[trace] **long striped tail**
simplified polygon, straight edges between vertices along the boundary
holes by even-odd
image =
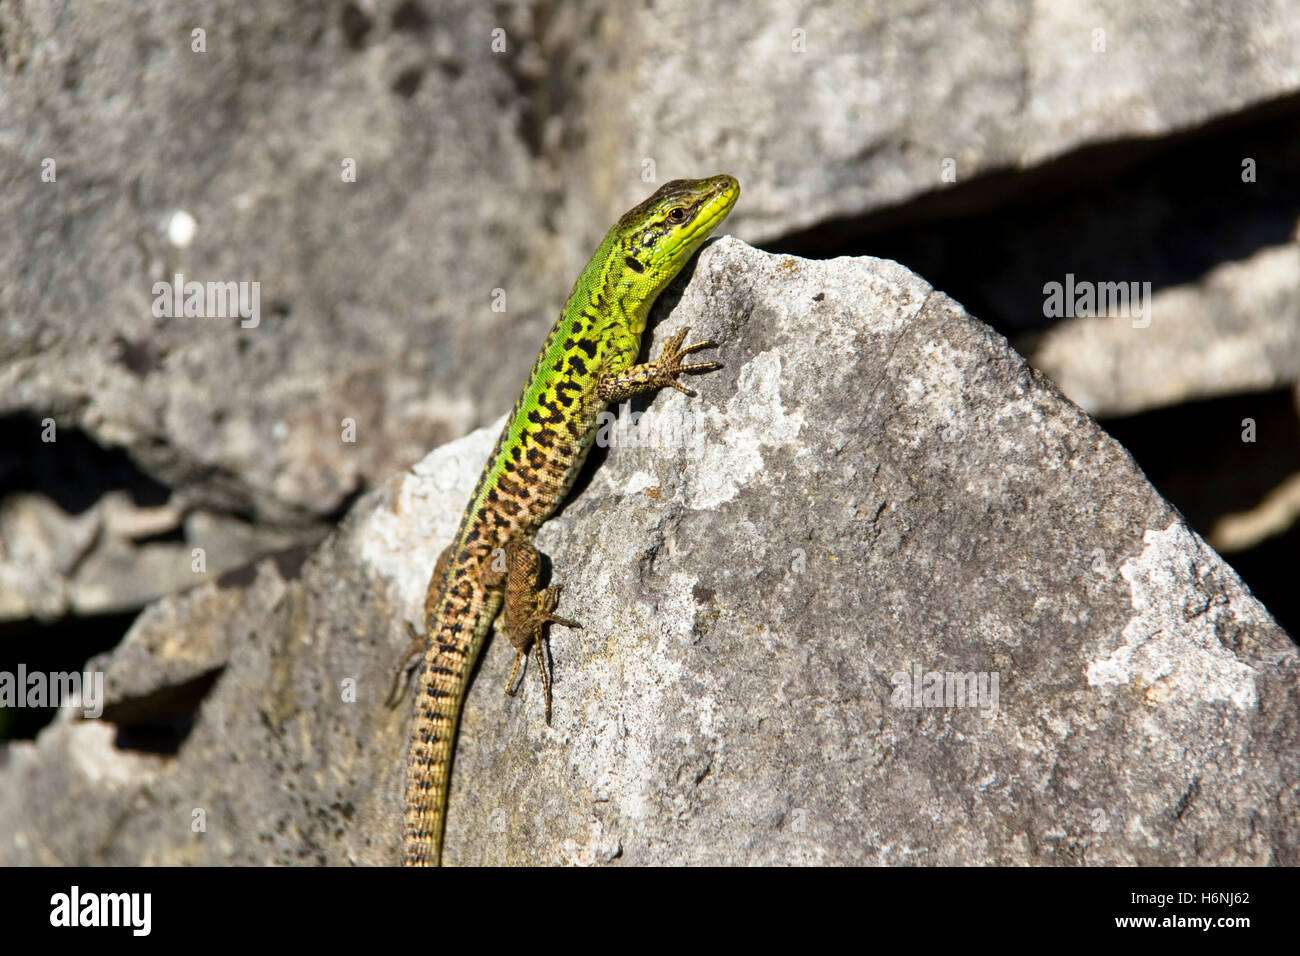
[[[440,864],[450,772],[460,714],[464,701],[466,681],[459,667],[447,668],[440,665],[436,648],[431,646],[426,654],[408,760],[405,819],[405,852],[407,866],[436,866]]]
[[[472,668],[500,604],[497,596],[472,617],[472,629],[440,626],[431,630],[422,673],[408,757],[405,817],[405,853],[407,866],[439,866],[441,861],[448,793],[458,726]],[[470,641],[464,641],[464,632],[469,631]]]

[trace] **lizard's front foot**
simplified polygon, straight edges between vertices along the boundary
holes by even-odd
[[[722,367],[719,362],[686,363],[682,360],[689,354],[707,348],[714,347],[718,344],[710,340],[696,343],[683,347],[682,343],[690,330],[687,326],[665,343],[658,358],[654,361],[632,366],[621,373],[602,377],[597,384],[597,393],[602,402],[616,403],[637,395],[671,386],[689,396],[695,396],[697,392],[677,382],[677,377],[682,374],[710,371]]]
[[[651,364],[657,368],[658,372],[651,380],[656,387],[673,387],[690,396],[696,396],[695,391],[679,383],[676,379],[679,374],[713,370],[721,367],[720,363],[710,362],[683,364],[682,359],[689,354],[707,348],[715,347],[717,343],[707,340],[682,347],[682,343],[689,332],[689,327],[685,327],[663,346],[659,358]]]

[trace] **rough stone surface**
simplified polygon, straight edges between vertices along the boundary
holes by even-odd
[[[1234,575],[1147,483],[1129,456],[991,331],[897,263],[866,258],[815,262],[764,254],[726,238],[711,245],[657,308],[651,350],[682,325],[719,342],[724,369],[694,379],[698,400],[669,392],[649,402],[633,436],[616,430],[607,455],[538,541],[565,587],[561,610],[585,627],[553,634],[555,726],[545,728],[535,673],[515,699],[502,694],[511,654],[493,642],[469,694],[452,788],[446,856],[449,863],[579,863],[1248,864],[1300,862],[1300,715],[1297,649]],[[0,773],[0,863],[396,863],[400,858],[400,798],[410,713],[380,703],[438,550],[450,534],[495,433],[484,429],[443,447],[358,502],[339,530],[306,559],[265,560],[253,572],[162,600],[103,663],[119,741],[149,722],[150,702],[208,676],[190,735],[173,756],[116,748],[111,725],[65,715],[31,743],[8,744]],[[983,698],[956,700],[970,673]],[[912,707],[913,674],[924,691]]]

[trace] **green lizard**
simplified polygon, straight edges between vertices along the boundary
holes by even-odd
[[[543,639],[547,624],[578,625],[555,614],[561,588],[538,588],[540,556],[531,541],[539,527],[564,502],[595,440],[598,416],[612,403],[668,386],[695,395],[676,380],[680,374],[715,369],[717,362],[684,364],[685,356],[716,344],[706,341],[684,346],[685,328],[665,344],[658,360],[635,365],[651,305],[736,203],[739,183],[729,175],[669,182],[618,220],[605,237],[576,282],[491,453],[452,542],[438,559],[428,588],[424,610],[425,637],[411,633],[425,657],[408,758],[405,821],[405,849],[408,866],[440,863],[449,778],[458,724],[470,673],[494,620],[504,604],[504,631],[516,652],[507,692],[511,693],[521,663],[533,649],[544,691],[546,718],[550,723],[551,693]]]

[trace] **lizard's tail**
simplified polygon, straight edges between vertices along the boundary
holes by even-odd
[[[493,596],[474,586],[448,591],[447,571],[451,550],[450,546],[438,557],[426,597],[425,620],[427,639],[408,754],[404,828],[404,847],[407,866],[440,866],[445,829],[445,817],[457,730],[471,672],[502,601],[500,594]]]
[[[441,858],[449,782],[457,728],[465,694],[467,668],[456,667],[448,668],[438,653],[436,641],[427,651],[410,745],[407,773],[405,822],[405,853],[407,866],[439,866]]]

